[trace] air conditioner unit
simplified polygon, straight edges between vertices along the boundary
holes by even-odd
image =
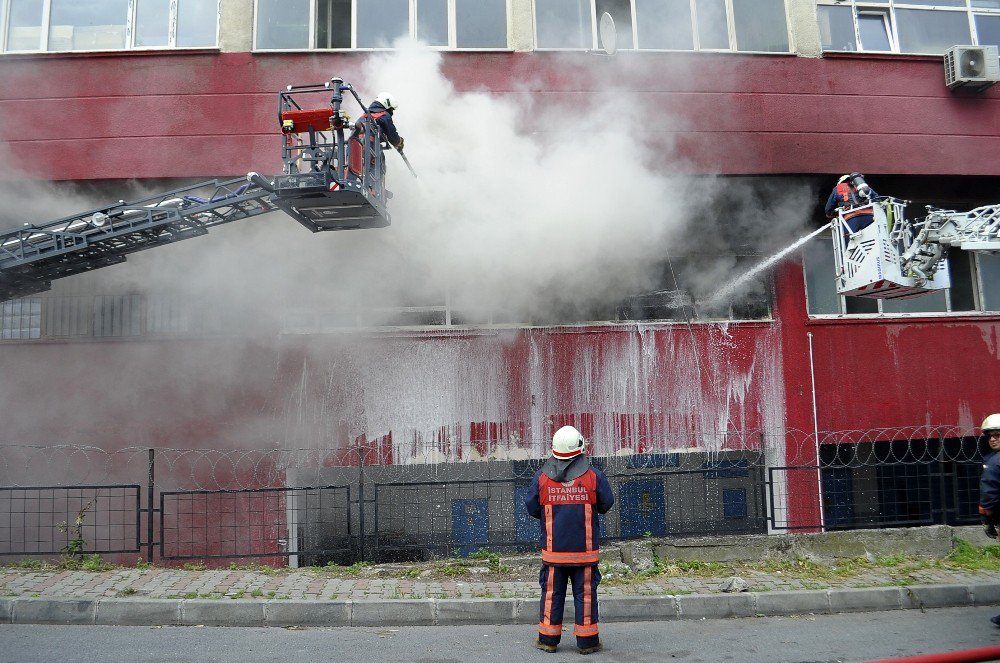
[[[948,87],[952,89],[966,87],[976,90],[984,90],[1000,80],[1000,58],[997,46],[993,45],[982,46],[958,45],[948,49],[944,55],[945,80]]]

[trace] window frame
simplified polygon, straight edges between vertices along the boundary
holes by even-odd
[[[857,51],[847,51],[823,48],[823,53],[859,53],[882,54],[927,55],[940,56],[941,53],[926,51],[907,51],[900,48],[896,10],[918,10],[932,12],[947,12],[965,15],[970,37],[969,45],[980,45],[976,22],[976,16],[1000,16],[1000,8],[975,7],[970,0],[963,0],[963,6],[931,5],[919,4],[902,0],[817,0],[817,6],[847,7],[851,9],[851,14],[857,47]],[[858,15],[873,13],[884,13],[888,22],[887,29],[891,50],[887,51],[865,50],[862,45]]]
[[[628,0],[631,19],[632,48],[626,49],[619,47],[618,51],[671,52],[687,53],[693,52],[783,55],[794,54],[789,15],[789,4],[787,0],[781,0],[784,14],[788,50],[780,51],[740,50],[738,46],[733,0],[723,0],[726,14],[726,32],[728,39],[728,48],[701,48],[701,38],[698,28],[697,0],[688,0],[691,18],[691,32],[693,48],[686,49],[643,48],[639,43],[639,32],[635,0]],[[591,46],[585,49],[561,47],[546,47],[538,45],[537,0],[532,0],[532,18],[534,51],[567,51],[574,52],[599,50],[598,18],[596,14],[596,0],[590,0]]]
[[[258,45],[258,20],[260,2],[280,2],[280,0],[253,0],[254,16],[252,31],[252,52],[309,52],[313,51],[334,52],[345,52],[392,51],[392,47],[357,47],[357,0],[351,0],[351,47],[322,47],[317,45],[317,23],[319,11],[319,3],[326,0],[309,0],[309,21],[308,25],[309,43],[304,47],[263,48]],[[429,50],[444,51],[496,52],[511,51],[511,0],[503,0],[505,9],[505,19],[504,30],[507,42],[505,46],[485,47],[473,47],[457,46],[457,37],[458,33],[456,0],[447,0],[447,18],[448,44],[444,46],[423,46]],[[408,30],[410,39],[416,39],[417,21],[417,0],[408,0]]]
[[[42,0],[42,13],[38,49],[18,49],[12,50],[8,48],[9,38],[11,0],[3,0],[0,4],[0,54],[16,54],[57,53],[61,54],[80,53],[142,51],[171,50],[192,50],[219,49],[220,35],[219,5],[221,0],[209,0],[215,4],[215,31],[214,44],[205,46],[177,46],[178,17],[181,3],[174,1],[168,2],[167,44],[155,46],[135,46],[139,5],[140,0],[127,0],[127,6],[125,28],[125,44],[123,48],[49,50],[49,39],[51,28],[51,10],[52,0]]]
[[[883,305],[885,300],[876,298],[851,298],[876,302],[877,311],[864,313],[848,312],[847,307],[848,296],[835,293],[838,311],[834,313],[829,312],[815,313],[810,310],[810,300],[808,270],[803,259],[802,280],[806,302],[806,311],[809,319],[840,319],[942,317],[998,316],[1000,311],[985,310],[985,289],[980,262],[981,252],[969,251],[972,293],[975,310],[953,311],[951,287],[942,291],[945,299],[945,311],[909,311],[905,312],[885,311]],[[831,233],[827,232],[817,236],[813,241],[832,242]],[[834,263],[830,260],[828,278],[834,279]],[[951,251],[958,251],[962,249],[952,248]]]

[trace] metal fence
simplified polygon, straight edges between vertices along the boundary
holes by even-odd
[[[249,559],[293,566],[370,561],[416,560],[468,554],[482,548],[502,551],[537,550],[539,527],[522,506],[547,445],[539,441],[480,461],[454,461],[435,449],[423,450],[406,463],[385,463],[384,441],[339,449],[203,450],[0,445],[0,555],[23,557],[95,553],[148,561]],[[869,431],[742,433],[717,437],[730,441],[711,450],[664,440],[622,443],[618,454],[590,459],[608,475],[617,499],[616,507],[601,519],[601,533],[607,541],[647,537],[758,533],[976,523],[981,441],[957,427],[913,428]]]

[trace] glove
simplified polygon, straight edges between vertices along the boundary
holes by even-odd
[[[404,141],[403,137],[400,137],[399,142],[397,148],[399,151],[403,151],[404,147]]]

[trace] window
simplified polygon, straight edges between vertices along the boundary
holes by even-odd
[[[7,301],[0,303],[0,339],[7,340],[40,338],[41,332],[41,300],[37,298],[22,298]]]
[[[809,315],[876,314],[891,315],[908,314],[991,312],[1000,311],[1000,256],[983,253],[966,252],[955,248],[950,249],[947,258],[951,282],[950,288],[908,299],[875,299],[840,296],[836,290],[832,238],[827,234],[816,238],[807,243],[803,252],[808,310]]]
[[[1000,12],[996,15],[975,15],[975,22],[977,37],[976,43],[980,45],[995,45],[1000,47]],[[1000,10],[1000,1],[996,5]]]
[[[789,44],[784,0],[534,0],[537,49],[594,49],[599,47],[597,28],[598,18],[606,11],[615,21],[619,49],[674,50],[715,50],[761,52],[789,52]]]
[[[3,40],[3,52],[36,51],[95,51],[140,48],[213,47],[217,44],[218,0],[92,0],[84,3],[73,0],[9,0],[3,7],[0,25],[7,25]]]
[[[410,37],[430,47],[466,49],[507,49],[507,0],[256,0],[255,48],[259,50],[389,48],[399,37]]]
[[[942,55],[950,46],[961,44],[997,44],[1000,40],[1000,0],[818,0],[818,19],[823,49],[827,51],[845,51],[890,52]]]
[[[863,50],[870,51],[893,51],[891,29],[889,23],[888,13],[883,11],[859,11],[857,17],[859,29],[860,42]]]

